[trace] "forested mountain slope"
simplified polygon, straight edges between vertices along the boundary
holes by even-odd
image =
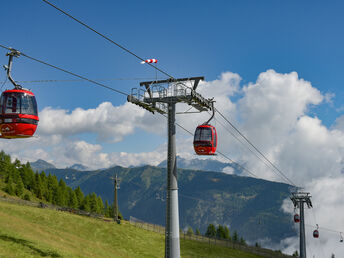
[[[255,242],[265,238],[275,243],[284,238],[295,235],[290,216],[280,211],[283,200],[289,196],[289,185],[252,178],[225,174],[221,173],[178,169],[179,195],[180,227],[184,228],[191,226],[194,230],[198,228],[203,234],[210,223],[228,225],[232,233],[236,229],[246,240]],[[48,169],[45,173],[53,173],[59,178],[64,178],[67,184],[73,188],[80,186],[86,194],[94,192],[112,204],[113,198],[113,177],[115,172],[121,180],[120,188],[118,195],[120,210],[125,218],[132,216],[148,222],[163,225],[165,224],[166,174],[166,169],[157,167],[149,166],[130,168],[125,168],[117,166],[106,170],[82,172],[69,169]]]

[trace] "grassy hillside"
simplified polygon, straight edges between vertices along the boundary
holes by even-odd
[[[105,222],[101,220],[71,214],[48,209],[43,209],[18,205],[0,201],[0,257],[36,257],[40,256],[61,257],[164,257],[164,235],[137,228],[125,222],[120,225],[110,222]],[[256,255],[245,253],[240,251],[218,246],[214,246],[203,243],[181,239],[181,253],[182,257],[233,257],[248,258],[261,257]]]

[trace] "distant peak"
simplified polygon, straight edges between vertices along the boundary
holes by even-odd
[[[71,166],[66,168],[68,169],[72,169],[81,171],[85,171],[89,169],[89,168],[81,164],[74,164]]]
[[[30,162],[30,164],[33,170],[36,171],[42,171],[48,169],[52,169],[57,168],[54,165],[44,160],[40,159],[38,159],[38,160],[34,162]]]

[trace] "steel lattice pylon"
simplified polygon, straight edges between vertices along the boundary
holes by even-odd
[[[304,214],[304,203],[306,203],[308,208],[313,208],[312,203],[310,199],[311,197],[310,193],[306,192],[293,192],[290,198],[294,204],[294,208],[299,208],[300,212],[300,258],[306,258],[306,249],[305,228],[305,224],[304,219],[305,221]]]

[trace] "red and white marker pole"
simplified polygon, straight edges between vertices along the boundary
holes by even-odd
[[[141,64],[150,63],[156,63],[159,61],[156,59],[148,59],[143,61],[142,60]]]

